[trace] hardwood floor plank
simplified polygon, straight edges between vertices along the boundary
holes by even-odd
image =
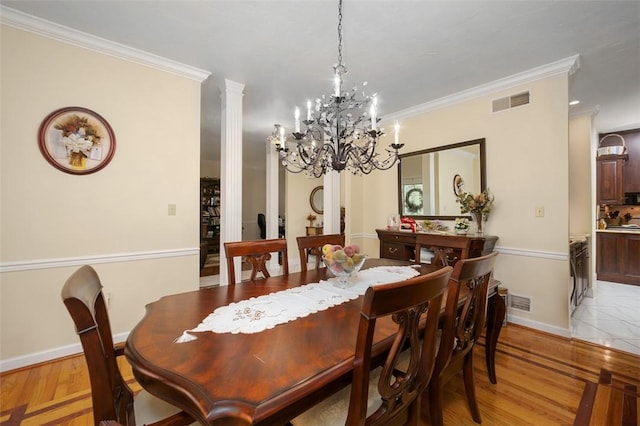
[[[496,368],[498,384],[489,383],[484,357],[483,339],[474,350],[474,367],[477,399],[484,425],[509,426],[573,425],[586,386],[596,386],[601,379],[601,368],[611,372],[610,398],[603,397],[602,409],[609,421],[621,421],[625,418],[637,418],[640,383],[640,357],[591,344],[559,337],[510,324],[502,330],[496,355]],[[89,378],[83,355],[78,355],[0,375],[0,425],[52,425],[81,426],[93,424]],[[446,425],[465,426],[475,425],[468,409],[462,377],[458,375],[445,385],[444,420]],[[123,375],[135,392],[140,390],[125,359],[118,359]],[[423,399],[421,426],[429,425],[427,398]],[[612,411],[608,407],[622,407]]]

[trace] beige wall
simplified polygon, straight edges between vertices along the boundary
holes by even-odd
[[[595,201],[592,201],[592,165],[595,160],[591,150],[592,140],[592,120],[590,114],[577,117],[573,117],[569,123],[570,132],[569,143],[569,172],[570,176],[569,197],[569,223],[571,235],[590,234],[595,226],[595,212],[596,208]]]
[[[299,269],[299,258],[296,237],[306,235],[306,227],[310,224],[305,218],[310,214],[316,215],[316,225],[323,221],[323,216],[313,212],[310,203],[310,195],[313,189],[318,186],[323,185],[323,179],[312,178],[300,173],[301,174],[286,173],[285,178],[286,198],[285,196],[286,227],[287,247],[290,266],[293,271]]]
[[[487,183],[495,198],[494,207],[486,225],[486,233],[499,236],[498,245],[501,253],[494,273],[512,293],[530,297],[532,301],[532,313],[509,310],[509,316],[522,323],[561,334],[568,334],[569,316],[568,286],[569,282],[568,247],[569,224],[568,125],[568,78],[565,74],[547,78],[402,120],[401,140],[405,143],[404,153],[486,137]],[[358,237],[369,255],[378,255],[378,243],[375,229],[385,227],[388,215],[397,212],[397,168],[352,179],[353,193],[364,195],[354,206],[362,206],[353,220],[362,225]],[[491,100],[521,92],[528,89],[531,94],[531,104],[496,113],[491,113]],[[535,207],[544,207],[544,218],[535,217]]]
[[[1,219],[0,356],[3,368],[64,353],[64,348],[70,345],[78,351],[78,340],[59,294],[64,281],[80,264],[88,263],[95,266],[111,299],[110,311],[116,335],[128,332],[144,314],[144,305],[166,294],[198,288],[198,194],[200,131],[200,85],[197,81],[62,43],[3,25],[1,31],[1,77],[2,105],[1,154]],[[65,106],[82,106],[98,112],[109,122],[115,133],[116,149],[112,162],[100,172],[83,176],[66,174],[50,166],[38,150],[37,134],[40,123],[52,111]],[[168,216],[168,204],[177,204],[177,216]]]

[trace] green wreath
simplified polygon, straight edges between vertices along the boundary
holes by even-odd
[[[405,199],[405,204],[409,213],[416,213],[420,211],[423,207],[423,191],[419,188],[413,188],[406,192]]]

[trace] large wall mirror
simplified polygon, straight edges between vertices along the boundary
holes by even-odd
[[[485,150],[485,138],[399,155],[401,160],[398,167],[398,199],[400,215],[420,219],[436,219],[451,220],[464,215],[460,214],[460,206],[456,201],[456,193],[461,192],[470,192],[476,194],[486,189],[485,173],[486,169]]]

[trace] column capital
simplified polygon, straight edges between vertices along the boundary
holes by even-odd
[[[220,89],[224,91],[240,93],[242,96],[244,89],[245,85],[244,84],[233,81],[234,80],[225,79],[224,82],[224,86]]]

